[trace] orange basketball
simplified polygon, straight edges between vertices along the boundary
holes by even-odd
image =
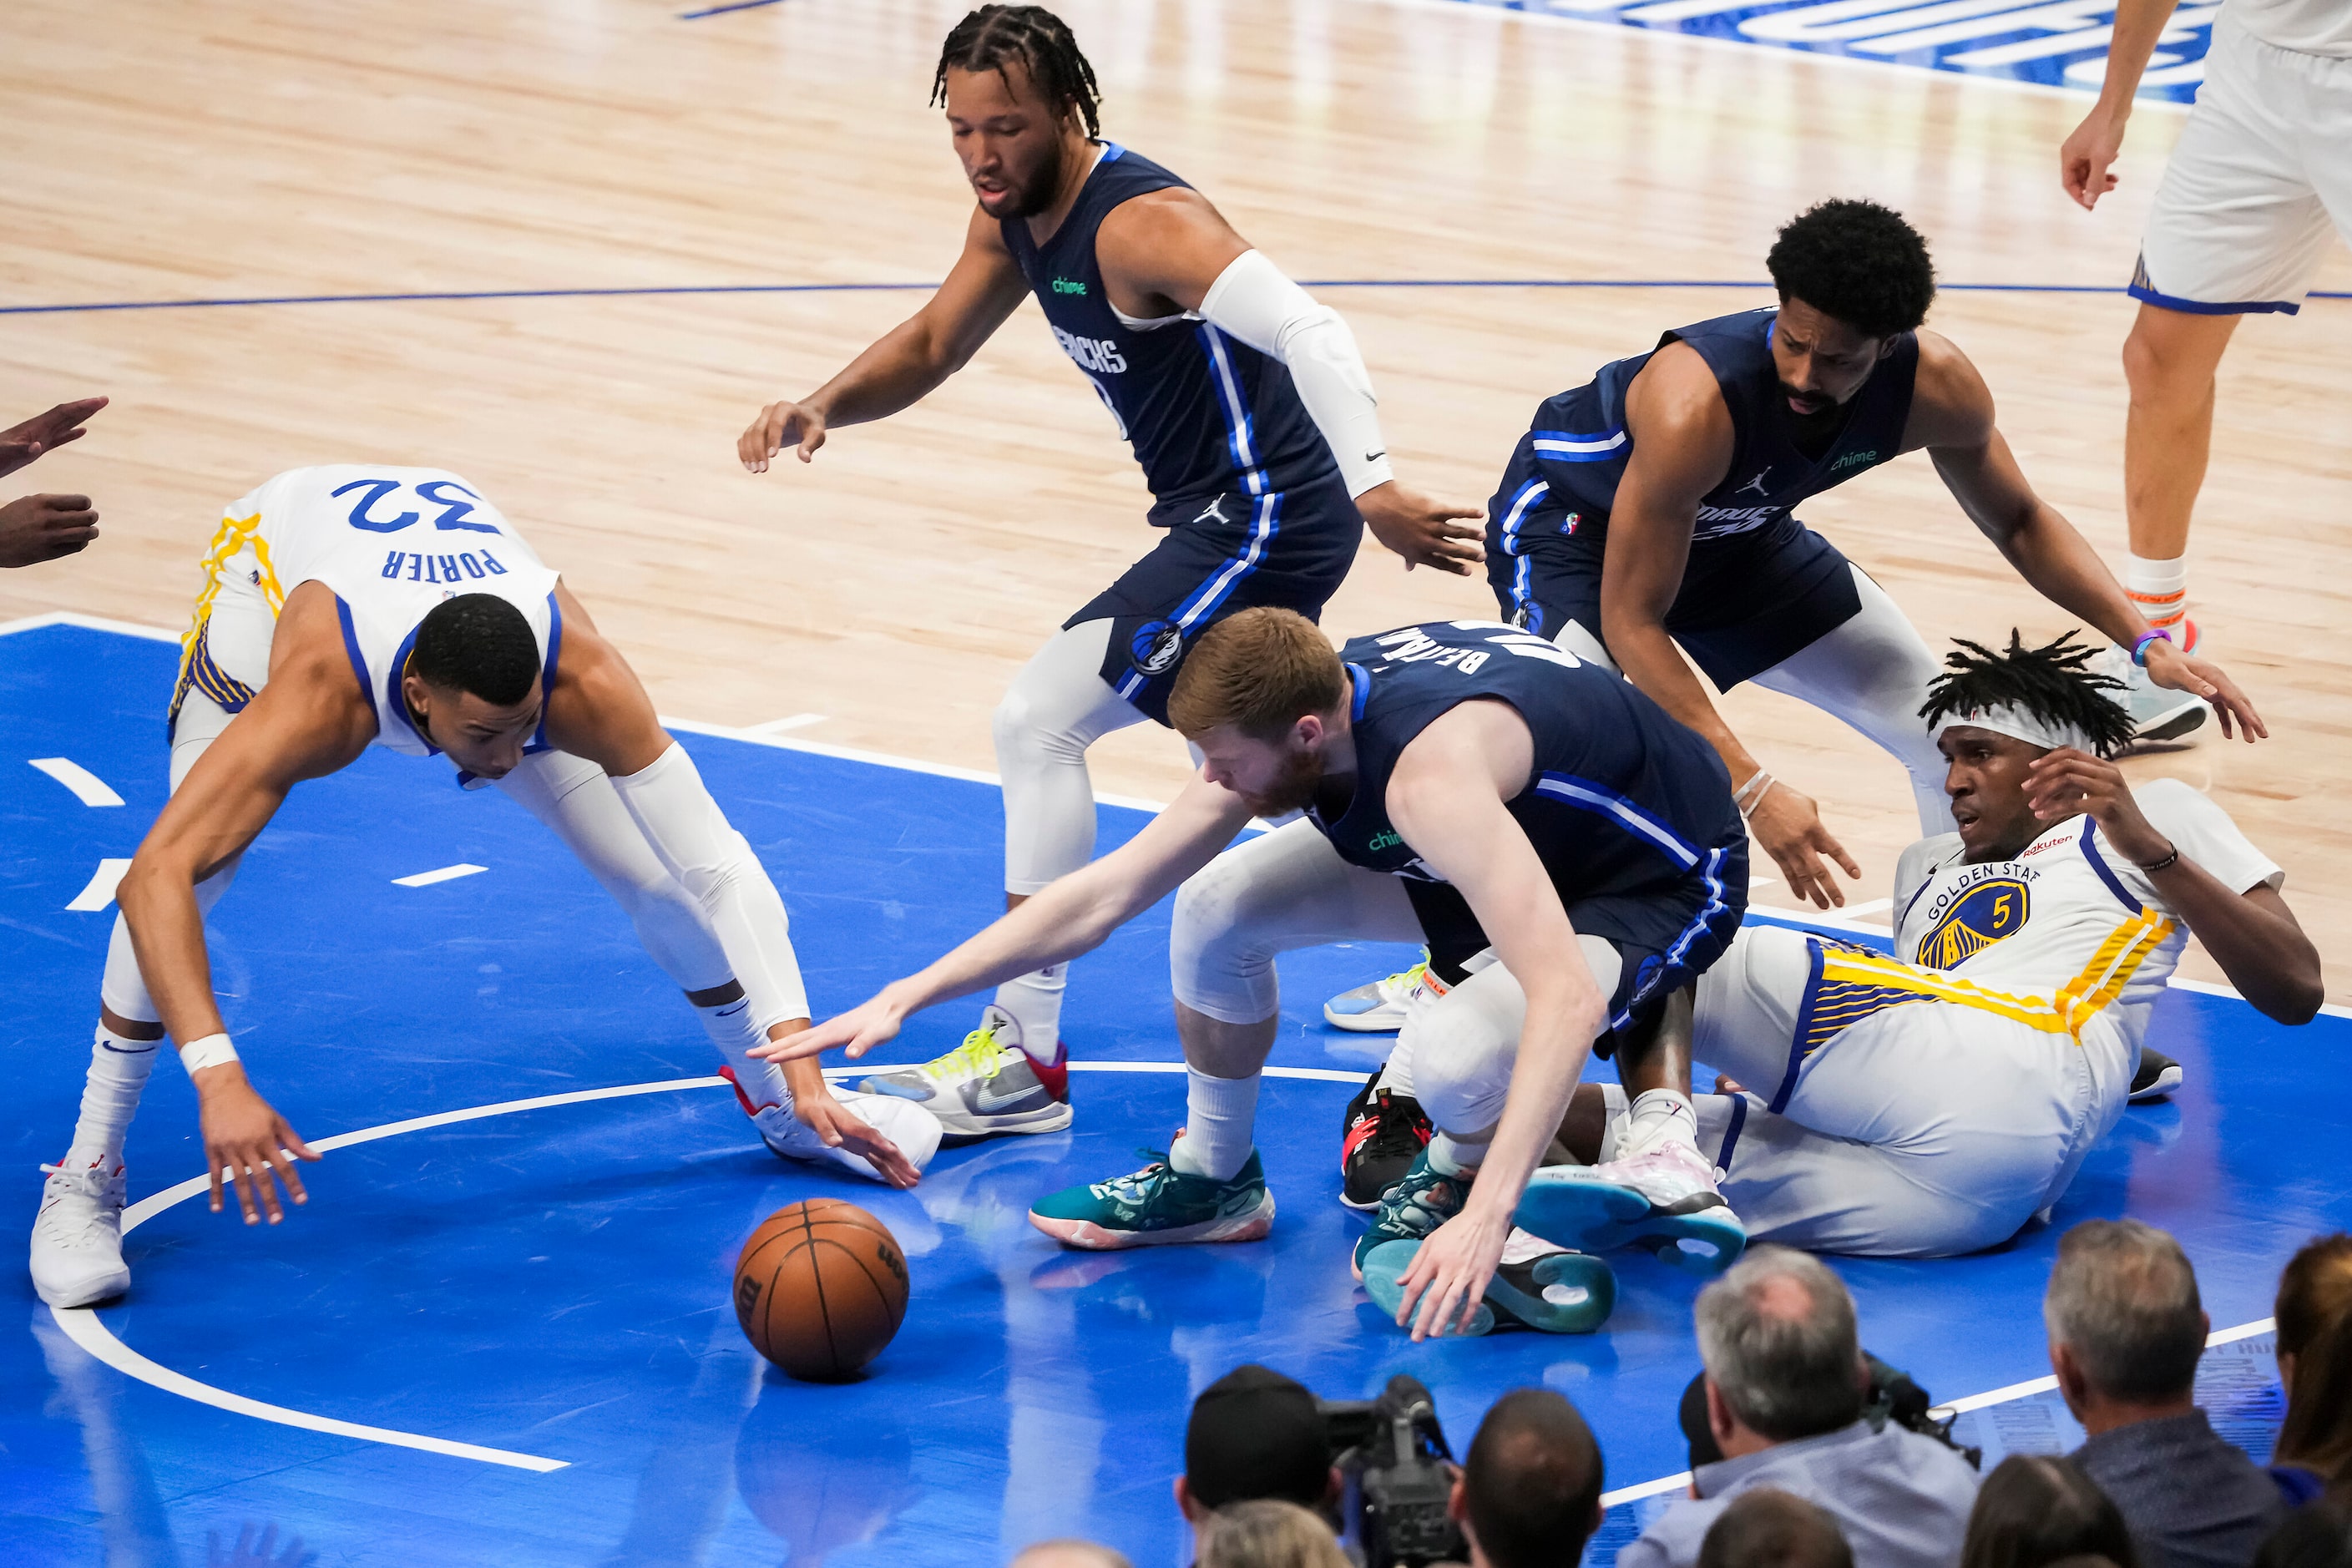
[[[785,1207],[761,1223],[738,1256],[733,1296],[740,1324],[755,1351],[792,1376],[818,1381],[846,1379],[862,1370],[889,1343],[904,1319],[909,1282],[904,1254],[884,1224],[859,1207],[836,1199],[816,1199]]]

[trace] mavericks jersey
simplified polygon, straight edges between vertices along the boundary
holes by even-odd
[[[1026,219],[1003,220],[1001,233],[1064,351],[1087,377],[1133,449],[1154,498],[1150,521],[1163,528],[1185,521],[1221,494],[1263,498],[1339,479],[1337,464],[1281,362],[1232,338],[1192,312],[1146,321],[1122,315],[1108,300],[1096,252],[1096,235],[1108,214],[1133,197],[1186,184],[1171,172],[1112,142],[1107,142],[1065,222],[1042,245],[1032,238]]]
[[[174,721],[188,690],[198,689],[233,713],[247,704],[267,678],[269,631],[289,594],[308,581],[321,581],[336,595],[346,654],[377,715],[376,742],[414,756],[437,752],[411,725],[400,687],[419,623],[436,605],[463,593],[488,593],[511,602],[529,621],[541,654],[543,689],[554,681],[562,620],[553,595],[557,578],[499,510],[461,478],[445,469],[377,465],[331,465],[289,470],[271,479],[230,507],[204,559],[205,581],[183,648],[181,677],[171,710]]]
[[[2076,1037],[2093,1018],[2105,1014],[2135,1049],[2145,1033],[2151,1007],[2175,969],[2189,931],[2147,877],[2113,850],[2088,815],[2053,825],[2011,860],[1969,863],[1956,833],[1917,841],[1901,858],[1896,878],[1895,958],[1920,969],[1942,972],[1960,984],[1951,997]],[[2283,884],[2283,871],[2251,845],[2222,809],[2179,780],[2159,780],[2133,789],[2134,797],[2151,825],[2180,851],[2234,891]]]

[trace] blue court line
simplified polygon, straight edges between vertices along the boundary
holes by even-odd
[[[677,19],[698,19],[718,15],[763,7],[782,3],[782,0],[733,0],[733,3],[712,5],[700,9],[677,14]]]
[[[458,301],[504,300],[929,290],[940,287],[934,281],[911,281],[468,290],[142,300],[0,306],[0,316],[311,304]],[[1326,279],[1300,280],[1305,287],[1327,289],[1770,289],[1770,280],[1552,279]],[[1940,291],[2110,295],[2128,293],[2127,286],[2019,283],[1945,283],[1937,286]],[[2352,300],[2352,290],[2311,290],[2307,300]],[[747,0],[747,4],[770,4],[779,0]]]

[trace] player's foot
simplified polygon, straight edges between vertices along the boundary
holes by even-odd
[[[1640,1153],[1597,1166],[1547,1166],[1531,1177],[1515,1216],[1519,1226],[1558,1245],[1593,1254],[1627,1245],[1642,1247],[1673,1265],[1700,1275],[1719,1274],[1737,1259],[1747,1240],[1744,1226],[1717,1188],[1717,1172],[1692,1145],[1668,1138]]]
[[[2190,734],[2204,724],[2210,706],[2202,699],[2187,692],[2153,685],[2145,668],[2134,663],[2123,649],[2113,649],[2102,672],[2124,681],[2124,689],[2108,695],[2126,709],[2135,725],[2134,743],[2174,741]],[[2183,653],[2200,654],[2202,640],[2193,619],[2185,623],[2186,637],[2181,646]]]
[[[2180,1064],[2174,1058],[2143,1045],[2137,1068],[2130,1088],[2128,1101],[2134,1104],[2154,1103],[2169,1098],[2182,1084],[2184,1077]]]
[[[1602,1258],[1570,1251],[1516,1227],[1507,1240],[1502,1261],[1463,1336],[1485,1335],[1498,1326],[1516,1325],[1552,1333],[1587,1333],[1601,1328],[1612,1311],[1616,1289],[1613,1273]],[[1422,1244],[1418,1241],[1391,1240],[1375,1247],[1362,1262],[1363,1282],[1371,1300],[1393,1320],[1404,1300],[1400,1282]]]
[[[941,1145],[943,1132],[939,1121],[921,1106],[908,1100],[835,1089],[834,1097],[846,1109],[898,1147],[919,1172],[926,1168]],[[772,1104],[753,1109],[746,1100],[743,1107],[771,1151],[781,1157],[801,1163],[829,1163],[870,1179],[884,1179],[867,1159],[845,1148],[830,1146],[794,1116],[790,1104]]]
[[[97,1163],[76,1170],[63,1165],[42,1165],[48,1177],[31,1240],[30,1270],[39,1299],[56,1308],[85,1307],[127,1291],[131,1275],[121,1255],[121,1225],[126,1193],[125,1169],[118,1164],[110,1173]]]
[[[1376,1071],[1345,1110],[1343,1123],[1341,1202],[1349,1207],[1367,1211],[1376,1208],[1381,1197],[1402,1177],[1433,1134],[1432,1125],[1414,1097],[1379,1088],[1381,1074]]]
[[[1353,1255],[1353,1267],[1358,1279],[1362,1279],[1365,1260],[1379,1246],[1402,1240],[1418,1242],[1461,1211],[1475,1174],[1445,1174],[1433,1169],[1425,1149],[1414,1157],[1405,1174],[1380,1199],[1373,1224],[1358,1241]]]
[[[1029,1212],[1032,1225],[1069,1247],[1102,1250],[1157,1245],[1258,1240],[1269,1234],[1276,1207],[1265,1184],[1260,1158],[1255,1150],[1230,1181],[1177,1172],[1158,1151],[1139,1150],[1151,1162],[1139,1171],[1096,1184],[1071,1186],[1040,1200]]]
[[[1429,970],[1425,954],[1423,960],[1403,970],[1333,996],[1325,1003],[1323,1010],[1328,1025],[1343,1030],[1371,1033],[1394,1032],[1402,1028],[1415,992],[1423,986]]]
[[[1042,1067],[1021,1048],[1021,1027],[1010,1014],[992,1004],[984,1009],[982,1022],[955,1050],[921,1066],[868,1077],[859,1086],[867,1094],[892,1096],[920,1104],[937,1119],[951,1142],[962,1143],[1001,1135],[1047,1133],[1068,1128],[1072,1121],[1066,1066]]]

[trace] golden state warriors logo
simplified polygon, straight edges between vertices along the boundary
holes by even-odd
[[[1924,967],[1950,970],[1984,949],[2016,933],[2024,926],[2030,912],[2030,893],[2024,880],[2001,877],[1983,882],[1971,889],[1947,910],[1920,942],[1915,961]]]

